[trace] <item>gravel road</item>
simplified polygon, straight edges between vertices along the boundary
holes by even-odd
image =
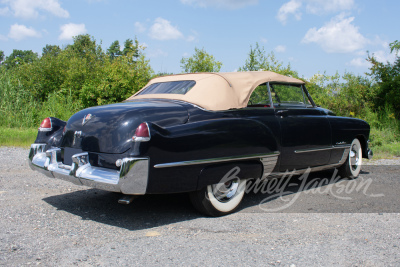
[[[28,149],[0,147],[0,266],[40,265],[49,266],[125,266],[129,265],[172,266],[178,265],[193,266],[333,266],[400,266],[400,160],[392,160],[388,166],[383,162],[364,166],[360,177],[354,181],[333,179],[334,172],[313,174],[306,178],[295,177],[282,189],[287,196],[279,197],[277,182],[271,181],[264,187],[266,193],[248,193],[239,212],[220,218],[206,218],[194,212],[186,194],[142,196],[128,206],[117,204],[118,194],[77,186],[61,180],[51,179],[29,169],[26,162]]]

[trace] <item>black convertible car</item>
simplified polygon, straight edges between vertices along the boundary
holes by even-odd
[[[370,126],[363,120],[335,116],[333,112],[316,106],[306,89],[303,81],[266,71],[254,72],[212,73],[185,74],[160,77],[151,80],[144,88],[122,103],[88,108],[75,114],[66,122],[52,117],[44,119],[40,126],[37,138],[30,151],[29,160],[32,169],[40,171],[50,177],[63,179],[77,184],[125,194],[119,201],[128,204],[134,195],[189,192],[192,203],[200,212],[212,216],[219,216],[233,212],[239,205],[244,195],[246,183],[249,179],[266,179],[270,174],[279,175],[289,171],[299,175],[307,170],[317,171],[329,168],[338,168],[342,177],[356,178],[359,174],[363,158],[372,158],[372,152],[368,147]]]

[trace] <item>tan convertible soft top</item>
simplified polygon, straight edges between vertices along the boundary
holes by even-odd
[[[138,95],[143,89],[139,91],[134,95],[126,100],[143,99],[171,99],[185,101],[199,106],[205,109],[215,111],[246,107],[251,94],[258,85],[268,82],[274,82],[296,84],[304,84],[303,81],[268,71],[252,71],[250,72],[237,72],[215,73],[204,73],[182,74],[159,77],[152,79],[144,88],[152,84],[166,82],[192,80],[196,82],[196,85],[184,95],[178,94],[152,94]]]

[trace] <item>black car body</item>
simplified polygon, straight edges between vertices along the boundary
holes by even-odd
[[[53,118],[46,118],[39,129],[37,139],[31,147],[29,158],[32,169],[41,171],[48,176],[63,179],[78,184],[129,195],[158,194],[184,192],[190,192],[192,202],[197,209],[206,214],[216,216],[227,214],[235,210],[242,198],[247,179],[266,179],[271,173],[278,175],[288,171],[299,174],[307,170],[315,171],[331,168],[339,168],[341,175],[353,178],[360,172],[362,158],[372,158],[372,152],[368,147],[370,127],[365,121],[353,118],[339,117],[330,111],[316,106],[306,89],[303,81],[270,72],[239,72],[235,73],[205,73],[167,76],[154,79],[140,91],[122,103],[89,108],[76,113],[66,122]],[[228,181],[222,181],[231,170],[238,167],[240,172]]]

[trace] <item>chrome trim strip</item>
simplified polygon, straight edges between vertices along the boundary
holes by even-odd
[[[116,170],[93,166],[89,163],[89,155],[87,152],[76,154],[72,156],[72,166],[66,165],[61,162],[61,148],[53,148],[44,152],[45,144],[32,144],[29,156],[29,164],[32,169],[40,172],[52,178],[56,178],[68,181],[78,185],[83,185],[104,190],[122,193],[132,195],[142,195],[146,193],[148,180],[149,162],[149,158],[123,158],[120,170]]]
[[[329,150],[338,149],[343,149],[348,148],[351,146],[349,145],[340,145],[338,146],[324,147],[312,149],[307,149],[295,150],[294,153],[304,153],[313,152]]]
[[[351,145],[350,144],[347,144],[343,145],[336,145],[332,146],[332,149],[344,149],[342,148],[346,149],[351,147]]]
[[[260,159],[263,165],[263,174],[261,178],[262,179],[266,178],[267,176],[271,174],[271,173],[275,167],[277,163],[278,157],[278,155],[274,156],[271,156],[263,158]]]
[[[350,150],[350,146],[345,146],[347,147],[342,147],[340,148],[345,148],[343,152],[343,154],[341,160],[337,163],[326,165],[318,166],[314,167],[310,167],[310,172],[322,171],[323,170],[334,168],[336,168],[344,164],[349,154]],[[289,173],[295,175],[300,175],[306,172],[309,168],[304,169],[296,170],[295,170],[287,172],[282,172],[272,173],[266,178],[273,178],[283,176],[288,174]]]
[[[173,167],[186,166],[203,164],[216,163],[233,161],[251,159],[259,159],[271,157],[276,157],[280,155],[280,151],[277,151],[266,154],[256,154],[244,156],[225,157],[217,158],[204,159],[196,160],[186,161],[167,163],[158,164],[154,165],[154,168],[164,168]]]

